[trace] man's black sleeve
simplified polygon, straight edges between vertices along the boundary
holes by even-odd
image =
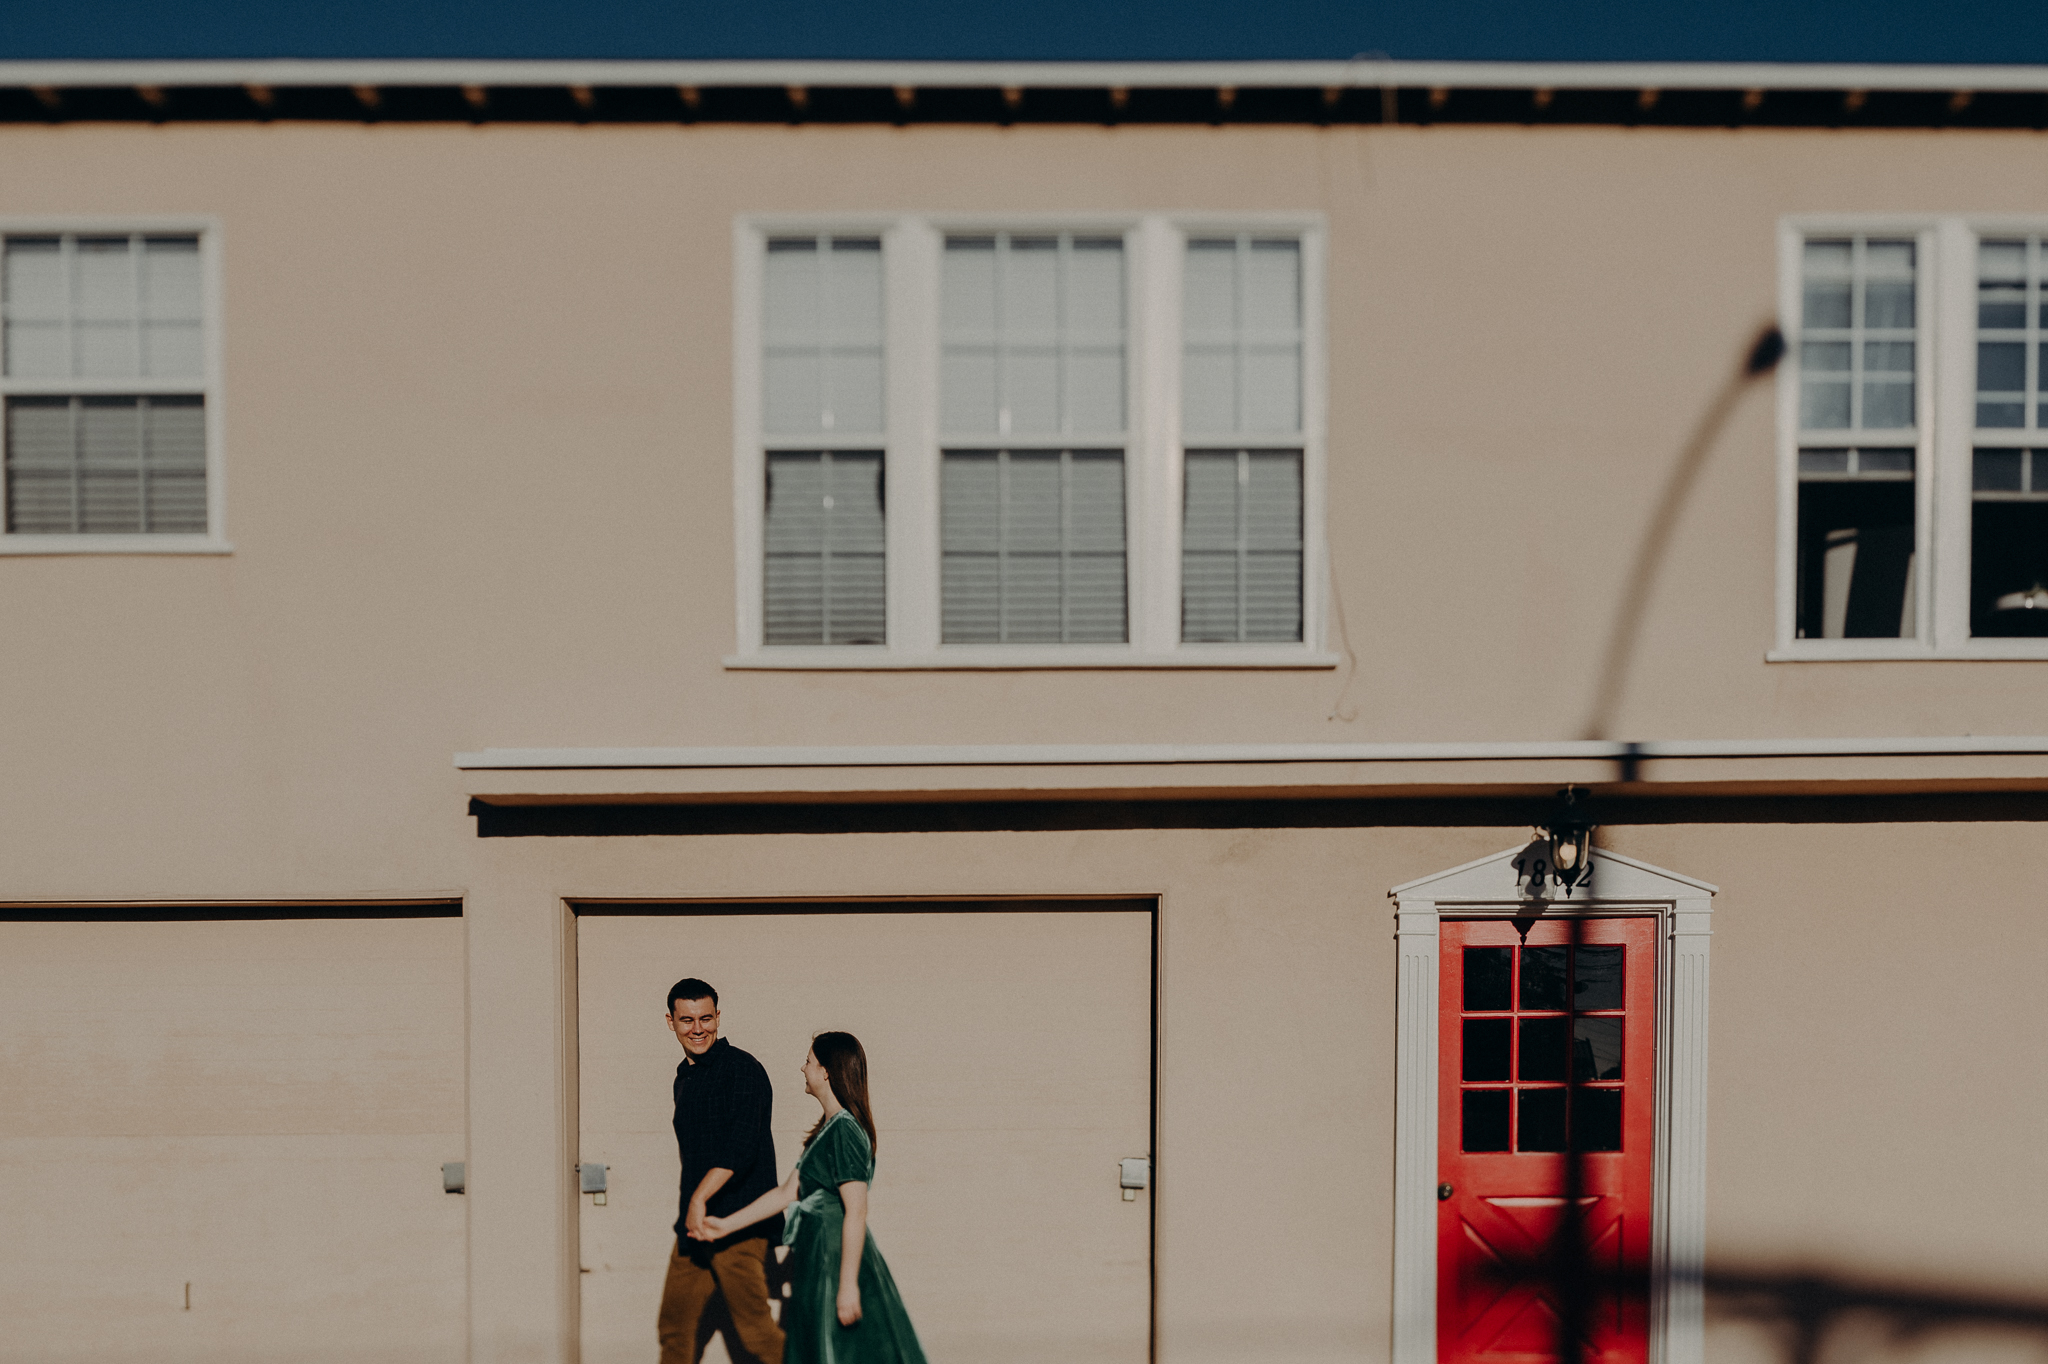
[[[757,1160],[772,1119],[772,1089],[764,1069],[757,1064],[729,1068],[732,1072],[729,1087],[704,1138],[709,1167],[732,1170],[734,1184],[743,1180]]]

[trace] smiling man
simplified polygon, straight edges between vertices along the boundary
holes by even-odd
[[[681,1159],[681,1208],[658,1321],[662,1364],[698,1364],[700,1322],[713,1292],[722,1293],[741,1344],[758,1364],[780,1364],[784,1336],[769,1312],[765,1258],[780,1235],[780,1216],[719,1241],[705,1239],[704,1218],[735,1212],[778,1184],[771,1131],[772,1086],[758,1060],[719,1036],[718,992],[701,979],[686,978],[670,988],[666,1021],[686,1053],[674,1079],[674,1129]]]

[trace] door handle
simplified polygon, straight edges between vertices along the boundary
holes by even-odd
[[[1455,1191],[1454,1185],[1448,1182],[1442,1182],[1437,1188],[1437,1196],[1440,1201],[1447,1201],[1454,1195]]]

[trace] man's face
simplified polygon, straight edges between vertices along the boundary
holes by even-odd
[[[668,1018],[668,1025],[675,1034],[689,1057],[694,1059],[706,1053],[718,1038],[719,1013],[713,999],[705,998],[696,1000],[677,1000]]]

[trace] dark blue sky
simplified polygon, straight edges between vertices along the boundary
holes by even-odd
[[[1366,52],[1410,59],[1661,60],[2048,63],[2048,0],[1724,0],[1713,4],[1647,0],[1441,0],[1437,3],[1309,0],[841,0],[328,0],[0,0],[0,58],[431,57],[1125,59],[1342,58]]]

